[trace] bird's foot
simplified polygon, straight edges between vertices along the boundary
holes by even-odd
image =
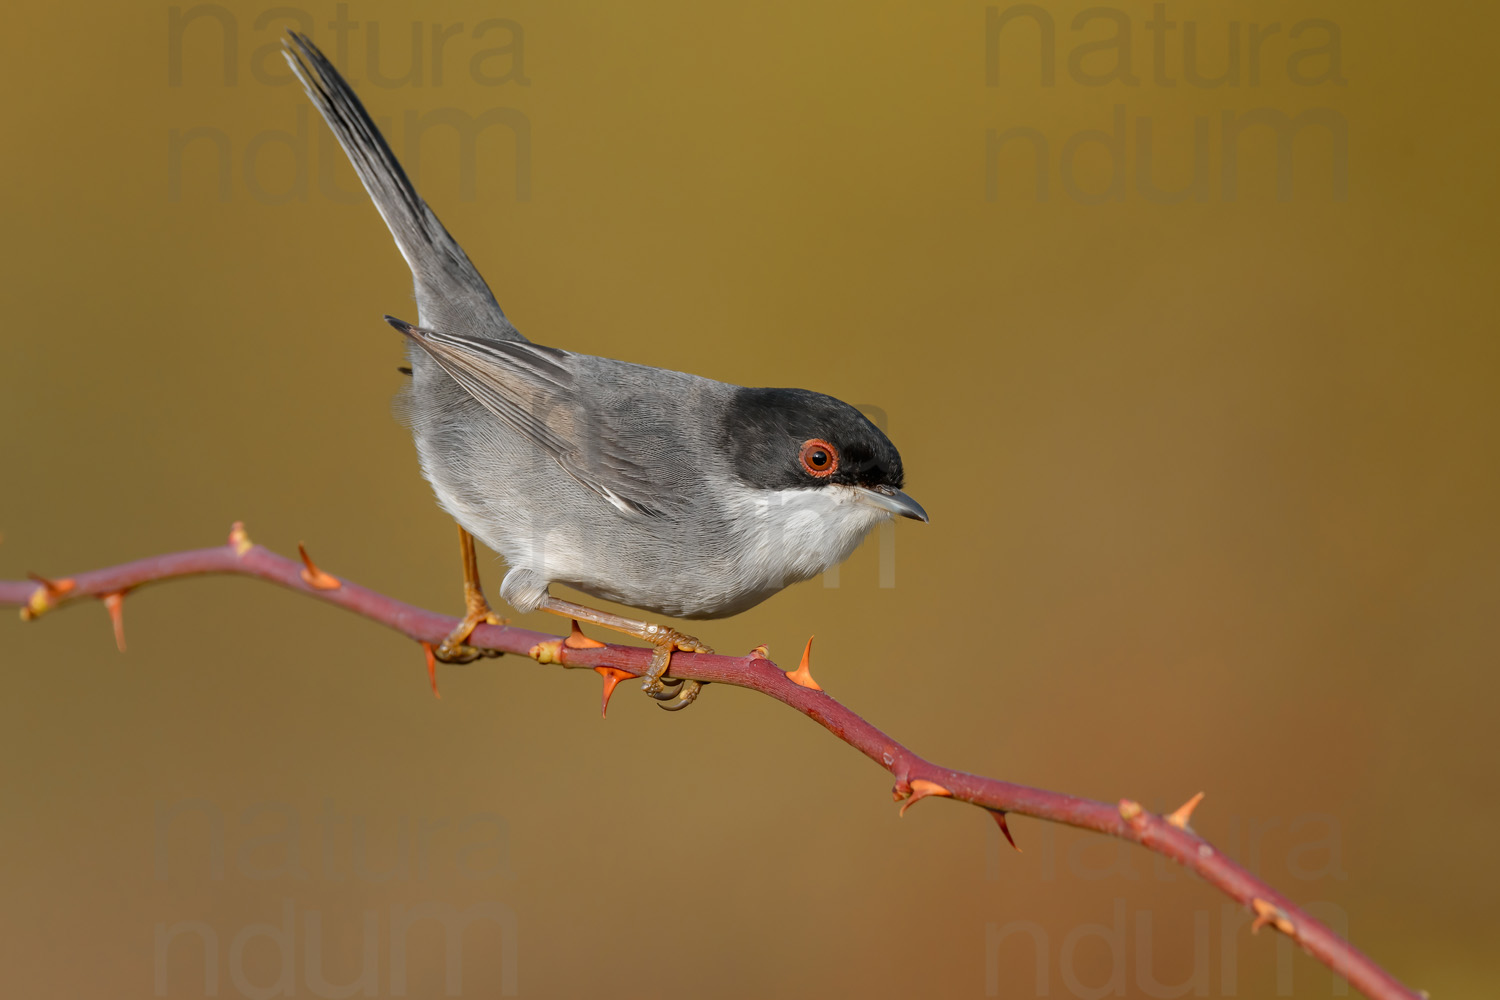
[[[433,652],[434,660],[457,665],[469,663],[482,657],[497,657],[503,655],[501,651],[480,649],[467,645],[466,641],[479,624],[503,625],[509,622],[496,616],[484,595],[480,582],[473,536],[460,525],[458,529],[464,577],[465,617]]]
[[[693,702],[704,682],[680,678],[666,678],[673,650],[700,653],[712,653],[712,649],[694,637],[670,628],[602,611],[547,595],[538,605],[539,609],[579,621],[587,621],[644,640],[655,648],[644,679],[643,689],[647,695],[657,700],[662,708],[672,711],[680,710]]]
[[[467,603],[466,615],[455,628],[434,651],[434,658],[442,663],[455,664],[470,663],[482,657],[500,657],[503,651],[475,648],[465,642],[479,624],[501,625],[508,624],[508,620],[497,617],[485,598],[480,594],[476,600],[471,596]]]
[[[694,637],[662,626],[649,625],[644,636],[655,648],[641,688],[646,694],[656,700],[664,710],[677,711],[690,705],[696,698],[702,686],[701,682],[690,679],[665,677],[670,665],[671,654],[675,650],[712,654],[712,649]]]
[[[705,682],[689,679],[667,678],[660,691],[649,696],[656,700],[660,708],[669,711],[678,711],[693,703]]]

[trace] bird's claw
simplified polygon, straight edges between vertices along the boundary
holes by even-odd
[[[466,664],[471,663],[483,657],[497,657],[503,655],[501,651],[481,649],[460,643],[451,643],[447,640],[434,650],[434,657],[437,661],[447,664]]]
[[[658,701],[658,707],[668,711],[678,711],[693,703],[702,687],[704,682],[691,679],[678,679],[676,683],[665,686],[662,692],[650,696]]]
[[[647,695],[658,701],[663,710],[678,711],[693,702],[702,686],[701,682],[689,679],[665,677],[670,665],[671,654],[675,650],[699,653],[712,653],[711,649],[695,637],[661,626],[649,626],[645,638],[654,644],[653,656],[644,678],[642,689]]]
[[[502,651],[472,647],[465,642],[479,624],[503,625],[508,621],[498,618],[486,604],[480,608],[471,609],[465,617],[434,651],[434,659],[449,664],[467,664],[484,657],[498,657],[503,655]]]

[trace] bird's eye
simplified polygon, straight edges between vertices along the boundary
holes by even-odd
[[[803,444],[800,451],[800,461],[806,472],[815,477],[822,478],[832,475],[838,468],[838,452],[832,445],[821,439],[810,439]]]

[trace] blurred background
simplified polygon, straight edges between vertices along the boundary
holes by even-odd
[[[233,520],[283,554],[303,540],[323,568],[429,608],[461,608],[454,538],[389,407],[402,352],[382,313],[416,318],[406,266],[275,49],[285,26],[306,30],[344,70],[520,330],[538,342],[750,384],[811,386],[863,406],[883,420],[933,521],[872,538],[839,572],[694,632],[723,652],[764,644],[787,666],[816,632],[815,674],[828,691],[934,762],[1030,784],[1166,810],[1204,789],[1198,831],[1340,928],[1409,985],[1453,997],[1495,982],[1497,603],[1500,599],[1500,358],[1492,309],[1496,261],[1494,11],[1299,3],[1016,6],[868,3],[631,6],[564,3],[91,5],[16,9],[1,43],[16,92],[4,107],[0,485],[0,578],[56,575],[223,541]],[[392,632],[258,582],[213,578],[142,590],[127,601],[123,657],[97,604],[0,628],[7,694],[0,701],[0,950],[16,996],[680,996],[1343,996],[1328,973],[1199,883],[1141,851],[1014,816],[1015,855],[978,811],[934,800],[898,822],[888,776],[807,720],[759,695],[718,686],[677,716],[624,689],[601,722],[596,678],[510,658],[443,669],[432,699],[418,646]],[[491,593],[504,569],[484,555]]]

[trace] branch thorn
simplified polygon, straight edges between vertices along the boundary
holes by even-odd
[[[117,649],[123,654],[126,650],[126,644],[123,623],[123,600],[126,592],[122,590],[103,595],[101,599],[111,618]]]
[[[436,660],[434,646],[430,643],[424,641],[420,643],[424,651],[431,685],[432,693],[435,698],[441,698],[436,675]]]
[[[1205,797],[1205,793],[1200,791],[1172,813],[1164,817],[1165,821],[1178,829],[1186,831],[1190,829],[1189,822],[1192,814],[1195,809]]]
[[[805,688],[817,691],[823,690],[812,677],[810,670],[810,650],[814,637],[809,637],[798,667],[795,671],[786,672],[785,676],[794,683]]]
[[[994,818],[1000,830],[1014,850],[1019,853],[1023,852],[1016,843],[1009,829],[1004,810],[988,808],[986,806],[986,811]]]
[[[1256,896],[1250,901],[1256,915],[1251,927],[1252,933],[1257,933],[1262,926],[1271,926],[1290,937],[1296,938],[1296,927],[1282,909],[1267,900]]]
[[[571,631],[569,636],[562,641],[567,648],[577,649],[604,648],[606,644],[595,640],[585,635],[582,631],[577,620],[572,620],[571,625]]]
[[[607,709],[614,690],[619,682],[634,676],[628,672],[617,668],[605,666],[597,666],[592,669],[603,677],[603,684],[601,708],[601,718],[607,718]]]
[[[23,621],[33,620],[58,605],[76,586],[76,582],[70,578],[54,581],[34,573],[28,572],[27,577],[40,585],[32,594],[26,605],[21,608],[20,616]]]
[[[323,590],[336,590],[342,588],[342,582],[335,577],[319,569],[309,556],[303,543],[298,542],[298,552],[305,566],[300,574],[302,580],[314,589]]]
[[[228,539],[228,544],[234,548],[237,556],[243,557],[254,545],[247,535],[243,521],[235,521],[232,526]]]
[[[930,796],[951,797],[952,793],[949,789],[935,782],[919,778],[911,780],[911,798],[904,803],[899,812],[898,816],[904,816],[907,810],[919,801]]]

